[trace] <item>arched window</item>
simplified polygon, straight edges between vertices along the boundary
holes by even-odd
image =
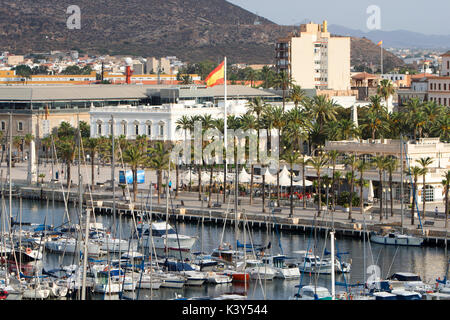
[[[146,124],[146,133],[148,137],[151,137],[152,133],[152,123],[151,121],[147,121]]]
[[[136,121],[134,123],[134,133],[137,137],[139,134],[139,123],[140,122]]]
[[[165,124],[162,120],[160,123],[159,121],[159,136],[163,137],[164,135],[164,128]]]
[[[122,127],[122,134],[126,136],[127,134],[127,123],[126,121],[122,121],[121,123]]]
[[[97,134],[99,137],[102,136],[102,121],[98,120],[100,121],[97,121]]]

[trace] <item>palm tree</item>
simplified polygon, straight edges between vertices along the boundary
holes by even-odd
[[[91,183],[92,187],[94,187],[95,181],[95,169],[94,171],[95,165],[95,159],[99,146],[99,139],[95,138],[85,138],[85,141],[83,145],[84,145],[88,152],[90,156],[91,164]]]
[[[383,156],[379,156],[375,158],[373,162],[375,168],[378,169],[379,173],[379,179],[380,183],[379,190],[380,212],[380,221],[384,220],[383,219],[383,173],[386,168],[387,164],[387,158]]]
[[[353,120],[347,119],[342,119],[337,123],[338,125],[337,130],[340,136],[341,136],[343,140],[349,140],[351,136],[352,137],[356,137],[360,135],[360,133]]]
[[[340,171],[336,171],[333,176],[333,179],[337,185],[337,194],[335,193],[334,197],[336,198],[336,195],[341,195],[339,194],[341,193],[342,177],[342,172]],[[336,199],[335,200],[334,200],[336,204]]]
[[[142,152],[138,145],[134,144],[130,144],[123,152],[123,160],[131,167],[133,178],[133,199],[136,203],[137,193],[137,174],[138,168],[144,166],[146,158],[146,154]]]
[[[320,132],[322,134],[324,126],[328,121],[336,121],[337,110],[336,109],[336,104],[333,100],[329,100],[327,96],[323,95],[313,97],[312,103],[309,107],[309,112],[311,117],[319,124]]]
[[[415,209],[417,190],[417,185],[418,177],[423,174],[422,173],[422,168],[415,166],[409,168],[406,172],[407,175],[412,177],[413,179],[412,197],[411,214],[411,225],[414,225],[414,219]]]
[[[281,88],[283,91],[283,113],[285,109],[286,95],[286,90],[290,88],[293,84],[293,80],[285,71],[281,71],[278,75],[274,80],[274,84],[277,88]]]
[[[351,155],[346,159],[345,163],[348,168],[349,166],[351,170],[349,173],[350,192],[349,201],[349,214],[348,219],[351,220],[352,218],[353,197],[354,191],[354,187],[355,171],[357,167],[358,163],[358,159],[356,155]]]
[[[386,107],[389,111],[389,105],[388,100],[390,96],[394,95],[395,91],[395,89],[391,81],[387,79],[382,79],[384,80],[381,80],[379,85],[377,89],[377,94],[381,95],[384,99],[386,104]]]
[[[447,230],[448,224],[449,205],[449,201],[450,183],[450,170],[449,170],[443,174],[444,179],[442,180],[442,184],[444,188],[445,198],[445,227]]]
[[[253,69],[249,68],[246,73],[246,80],[250,81],[251,87],[253,87],[253,84],[257,76],[257,72]]]
[[[162,183],[162,174],[164,170],[168,170],[170,161],[170,153],[161,141],[157,141],[153,147],[149,149],[149,155],[145,161],[145,165],[155,170],[157,174],[158,196],[158,204],[160,203],[160,199],[163,181]]]
[[[292,85],[292,87],[289,98],[288,97],[289,101],[295,102],[294,103],[295,107],[298,107],[300,103],[301,105],[305,99],[306,95],[306,93],[300,86],[296,85]]]
[[[293,187],[294,167],[294,163],[298,162],[299,157],[299,153],[294,150],[291,149],[287,150],[283,156],[284,160],[286,160],[289,164],[291,169],[290,182],[290,211],[289,218],[293,218]]]
[[[273,107],[275,108],[271,108],[272,114],[273,123],[273,127],[278,130],[278,136],[281,140],[282,135],[282,131],[284,128],[286,124],[286,119],[285,115],[284,110],[279,107]],[[277,176],[277,206],[280,207],[280,194],[279,175],[280,170],[279,166],[279,163],[278,161]]]
[[[35,139],[34,135],[33,135],[29,133],[25,135],[23,139],[24,139],[24,141],[25,145],[29,147],[31,144],[31,142],[35,140]],[[23,154],[23,149],[22,152]]]
[[[306,169],[306,165],[308,164],[308,160],[307,160],[305,155],[302,155],[302,156],[298,161],[302,168],[302,176],[303,190],[302,188],[303,196],[303,208],[306,209]]]
[[[73,137],[72,140],[68,139],[57,139],[55,145],[56,143],[56,147],[57,153],[59,158],[66,163],[67,180],[66,182],[67,186],[69,186],[71,181],[71,165],[75,158],[76,151],[76,147],[74,147],[73,141]]]
[[[313,157],[307,162],[316,170],[317,178],[318,178],[317,183],[318,207],[318,217],[320,217],[321,211],[321,170],[327,165],[328,161],[328,159],[326,155],[321,154],[321,155]]]
[[[23,141],[22,143],[23,138],[20,136],[14,136],[13,139],[12,144],[17,151],[17,153],[21,152],[22,154],[22,160],[23,158]]]
[[[336,150],[330,150],[327,154],[328,158],[331,162],[332,168],[332,186],[331,190],[333,198],[333,208],[335,205],[335,200],[336,202],[335,195],[335,181],[336,165],[337,159],[341,153]]]
[[[388,171],[389,175],[389,185],[390,199],[390,203],[391,217],[395,216],[394,215],[393,204],[393,172],[395,172],[397,170],[399,163],[398,159],[394,158],[388,158],[386,165],[386,170]]]
[[[429,168],[428,167],[435,161],[431,158],[429,157],[424,158],[415,161],[421,166],[422,170],[423,182],[422,196],[423,208],[423,219],[425,219],[426,211],[426,176],[429,170]]]
[[[364,214],[364,206],[363,193],[363,189],[365,184],[364,177],[364,173],[369,167],[369,163],[365,162],[363,159],[359,159],[356,166],[357,171],[360,173],[359,185],[360,189],[360,202],[361,214]]]

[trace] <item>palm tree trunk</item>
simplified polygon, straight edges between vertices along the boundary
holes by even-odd
[[[262,212],[264,213],[266,212],[265,203],[265,176],[266,175],[262,174]],[[263,167],[261,167],[261,170],[263,170]]]
[[[306,182],[305,173],[306,171],[305,164],[303,161],[302,165],[303,177],[302,176],[303,188],[303,208],[306,209]]]
[[[354,172],[352,169],[351,176],[350,190],[349,201],[349,215],[348,219],[351,220],[352,218],[352,210],[353,204],[352,206],[354,184]]]
[[[253,189],[254,173],[254,166],[252,163],[251,168],[251,173],[250,190],[250,205],[254,204],[253,203]]]
[[[67,169],[66,167],[67,173],[67,185],[68,187],[71,180],[71,162],[69,161],[67,161]]]
[[[416,188],[417,182],[418,181],[414,180],[413,191],[412,200],[411,215],[411,225],[414,225],[414,220],[415,206],[416,192]]]
[[[202,186],[201,171],[202,173],[201,166],[202,165],[198,165],[198,183],[199,181],[198,186],[198,200],[201,201]]]
[[[225,163],[223,172],[224,174],[223,191],[223,202],[225,205],[226,201],[226,186],[227,176],[226,167],[227,169],[226,160],[226,155],[225,157]]]
[[[277,176],[277,207],[280,207],[280,191],[279,176],[279,167],[278,165]]]
[[[133,176],[133,201],[136,202],[137,194],[137,168],[135,168],[132,170]]]
[[[95,174],[94,165],[95,167],[94,160],[94,155],[96,154],[93,154],[91,160],[91,182],[92,188],[94,188],[95,180]]]
[[[393,195],[393,187],[392,176],[392,172],[390,172],[389,175],[389,180],[390,196],[390,203],[391,217],[395,216],[394,215],[393,206],[393,200],[394,202]]]
[[[162,172],[161,170],[157,170],[157,177],[158,183],[157,181],[158,189],[158,195],[157,193],[158,199],[158,204],[160,204],[161,197],[162,181]]]
[[[290,213],[289,217],[293,217],[293,163],[291,163],[291,168],[290,185]]]
[[[446,230],[448,226],[448,221],[449,203],[449,193],[450,185],[448,185],[446,186],[445,199],[445,226]]]
[[[213,170],[214,166],[212,165],[211,164],[210,172],[210,176],[209,189],[209,193],[208,208],[211,208],[212,202],[212,186],[213,174]]]
[[[380,169],[379,173],[380,183],[379,192],[380,210],[380,221],[384,220],[383,219],[383,185],[382,176],[382,172]]]
[[[176,166],[175,164],[176,174],[176,185],[175,194],[175,198],[176,200],[178,196],[179,182],[179,168],[178,163]]]
[[[423,186],[422,197],[423,207],[423,211],[422,216],[423,214],[423,220],[425,220],[426,212],[426,181],[426,175],[424,172],[423,179]]]
[[[318,182],[317,186],[318,202],[318,217],[322,216],[321,215],[321,187],[320,183],[321,184],[320,174],[318,171],[317,175],[318,173]]]

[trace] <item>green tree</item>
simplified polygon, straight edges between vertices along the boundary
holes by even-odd
[[[425,219],[426,213],[426,175],[427,175],[429,171],[429,167],[434,161],[432,158],[428,157],[424,158],[421,158],[415,162],[420,165],[422,169],[421,174],[423,178],[422,200],[423,204],[423,211],[422,216],[423,214],[423,219]]]

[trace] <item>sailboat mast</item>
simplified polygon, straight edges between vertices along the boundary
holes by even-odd
[[[166,260],[168,257],[168,233],[169,215],[169,184],[170,166],[170,161],[169,163],[168,170],[166,178],[166,233],[165,244],[166,256]],[[160,185],[159,188],[161,187]]]
[[[401,165],[401,180],[400,184],[401,184],[400,190],[401,208],[401,232],[403,235],[403,221],[404,211],[403,192],[403,187],[404,189],[403,180],[404,169],[403,152],[403,135],[400,136],[400,141]]]
[[[12,157],[12,113],[9,113],[9,163],[8,167],[9,179],[9,221],[12,221],[12,179],[11,175]],[[12,226],[9,227],[12,228]]]
[[[335,234],[334,230],[330,232],[331,244],[331,290],[332,300],[335,300],[335,242],[334,244],[335,237],[334,239]]]

